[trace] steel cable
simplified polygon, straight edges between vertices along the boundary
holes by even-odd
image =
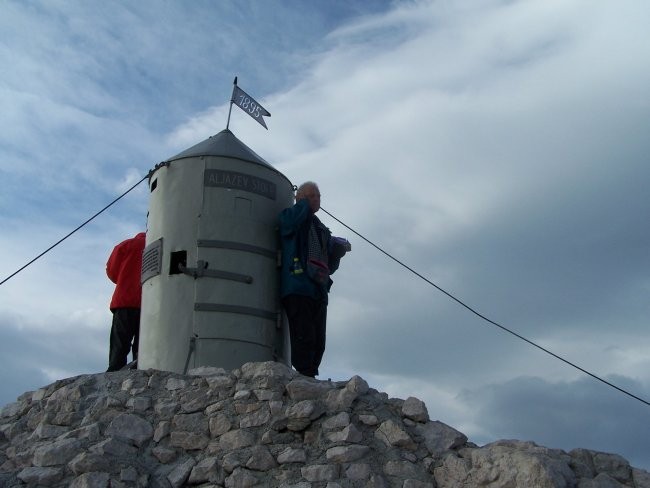
[[[93,220],[102,213],[138,186],[143,181],[149,177],[149,173],[130,188],[87,220],[66,235],[30,261],[8,276],[1,281],[0,284],[1,285],[22,271],[43,256],[60,244],[75,233]]]
[[[596,375],[566,359],[541,346],[508,328],[488,318],[428,279],[380,247],[321,207],[320,209],[332,218],[386,256],[447,296],[483,320],[518,338],[552,356],[568,365],[630,397],[650,406],[650,402]]]
[[[650,407],[650,402],[610,382],[539,345],[523,336],[483,315],[412,268],[386,251],[326,210],[321,207],[320,209],[336,221],[386,256],[456,302],[463,307],[483,320],[518,338],[600,382]],[[149,177],[149,173],[118,197],[62,238],[0,282],[0,286],[25,269],[64,241],[93,220],[129,193]]]

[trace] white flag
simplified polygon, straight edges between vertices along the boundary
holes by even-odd
[[[268,130],[263,116],[271,116],[271,114],[265,109],[254,99],[241,89],[235,84],[233,90],[231,102],[235,104]]]

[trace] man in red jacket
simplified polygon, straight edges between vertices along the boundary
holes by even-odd
[[[128,353],[132,351],[133,360],[137,360],[139,334],[141,299],[141,281],[142,255],[145,245],[145,233],[141,232],[134,237],[126,240],[115,246],[108,260],[106,267],[107,276],[116,285],[110,305],[113,317],[110,339],[109,365],[107,372],[119,370],[127,364]]]

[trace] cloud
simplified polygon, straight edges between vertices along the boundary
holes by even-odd
[[[642,186],[649,172],[642,155],[649,147],[640,132],[647,107],[641,109],[633,102],[647,92],[648,70],[617,59],[618,74],[595,59],[612,51],[604,44],[619,19],[635,13],[594,9],[583,3],[483,2],[476,6],[422,2],[398,6],[390,12],[339,29],[327,36],[328,46],[300,83],[260,101],[266,107],[272,107],[271,136],[236,123],[246,142],[297,183],[312,178],[320,183],[325,209],[488,317],[596,373],[629,372],[646,361],[639,352],[632,366],[621,359],[648,335],[644,327],[647,308],[630,306],[648,285],[642,273],[647,257],[639,244],[649,239],[643,219],[650,202]],[[330,374],[365,371],[385,381],[392,374],[448,391],[461,385],[471,388],[512,378],[512,372],[576,382],[582,373],[475,317],[359,240],[347,229],[323,216],[335,232],[352,239],[354,250],[334,277],[326,361],[335,364]],[[626,48],[624,59],[642,58],[645,48],[623,41],[612,49]],[[193,127],[205,127],[224,110],[225,105],[192,120]],[[642,26],[633,20],[630,29],[640,34]],[[187,124],[177,129],[192,140]]]
[[[248,2],[173,4],[57,5],[8,5],[0,23],[8,39],[0,49],[0,59],[15,69],[0,81],[0,100],[7,115],[0,124],[1,248],[10,258],[0,262],[0,271],[8,274],[107,204],[160,162],[224,129],[233,77],[272,114],[267,132],[234,108],[229,126],[239,138],[294,182],[319,181],[325,209],[363,236],[479,312],[586,369],[644,394],[648,388],[648,290],[649,194],[648,87],[647,5],[643,2],[605,5],[588,2],[482,0],[478,2],[399,2],[368,7],[368,2],[330,2],[318,8],[297,1],[271,6]],[[508,435],[566,448],[581,446],[620,451],[641,466],[645,452],[637,437],[624,440],[645,419],[645,411],[567,365],[482,320],[378,251],[348,228],[323,213],[321,217],[336,235],[348,236],[354,247],[334,276],[323,376],[339,379],[358,374],[393,396],[422,396],[434,416],[483,442]],[[98,371],[104,367],[110,318],[107,303],[112,290],[102,268],[113,245],[144,227],[149,189],[142,185],[47,256],[3,286],[0,325],[12,372],[19,360],[12,351],[22,351],[25,360],[6,383],[29,387],[63,372]],[[62,351],[87,349],[94,352],[71,361]],[[587,422],[612,425],[602,436]]]
[[[600,384],[591,378],[583,378],[570,382],[549,382],[537,377],[518,377],[500,384],[492,384],[470,391],[463,391],[460,396],[462,403],[475,405],[473,416],[488,433],[484,438],[491,439],[497,431],[501,437],[535,441],[539,445],[569,450],[580,447],[599,451],[620,453],[635,466],[644,466],[646,462],[646,442],[649,432],[647,423],[644,419],[647,415],[647,406],[631,398],[622,397],[614,390],[604,391]],[[650,399],[648,384],[629,378],[617,376],[606,379]]]
[[[108,330],[90,326],[85,317],[75,313],[72,318],[57,314],[48,314],[39,318],[48,322],[49,328],[34,328],[33,324],[19,317],[4,314],[0,315],[0,351],[3,356],[0,380],[3,386],[0,390],[0,404],[12,403],[23,392],[32,391],[49,384],[57,379],[72,377],[81,374],[104,372],[107,362],[107,353],[103,345],[108,339]],[[91,311],[90,315],[97,315]]]

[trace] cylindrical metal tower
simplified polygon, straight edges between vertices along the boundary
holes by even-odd
[[[293,186],[287,178],[251,150],[227,129],[158,165],[149,180],[150,196],[146,247],[143,256],[142,283],[142,304],[138,364],[139,369],[151,368],[179,372],[199,366],[215,366],[231,369],[250,361],[278,360],[289,364],[288,331],[282,316],[278,290],[279,283],[277,218],[280,211],[293,204]]]

